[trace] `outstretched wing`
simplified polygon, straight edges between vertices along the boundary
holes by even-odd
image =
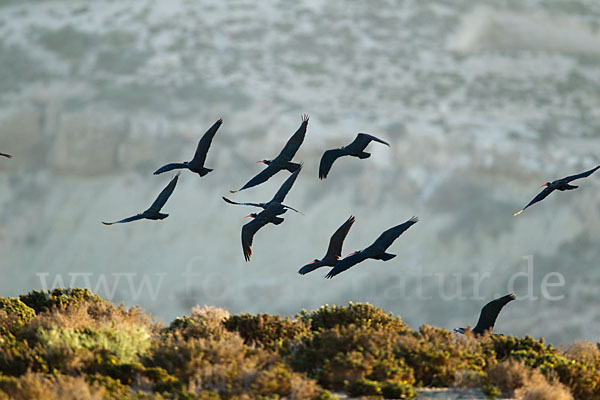
[[[2,153],[0,153],[0,157],[1,156],[11,159],[13,158],[13,156],[8,154]]]
[[[221,125],[223,121],[220,117],[205,133],[199,142],[192,162],[196,165],[200,166],[204,166],[207,154],[211,144],[214,136]]]
[[[478,323],[473,330],[473,333],[482,334],[487,331],[492,329],[499,314],[503,307],[508,303],[516,299],[516,295],[512,294],[507,295],[492,301],[487,304],[482,308]]]
[[[264,169],[243,186],[243,187],[236,191],[231,191],[231,193],[235,193],[258,185],[265,182],[276,173],[281,170],[271,164]]]
[[[519,211],[514,213],[513,216],[517,216],[523,212],[529,207],[534,204],[545,199],[548,195],[554,191],[554,189],[547,186],[543,191],[542,191],[531,201],[522,209]]]
[[[355,216],[350,216],[346,222],[341,226],[338,229],[332,236],[330,240],[329,246],[325,257],[333,257],[337,258],[341,257],[342,251],[343,243],[350,229],[355,221]]]
[[[261,214],[248,223],[242,227],[241,236],[242,247],[244,255],[245,261],[250,261],[252,254],[252,248],[253,238],[257,231],[267,224],[267,223],[264,219],[260,217],[262,213]]]
[[[418,222],[418,217],[415,216],[407,221],[401,224],[391,228],[382,233],[374,243],[369,247],[375,247],[384,251],[403,233],[409,228],[413,225]]]
[[[309,119],[308,115],[304,114],[302,117],[302,123],[301,125],[288,141],[280,153],[277,157],[284,161],[291,161],[294,156],[303,142],[306,132]]]
[[[281,186],[271,201],[273,202],[282,203],[285,199],[286,196],[295,182],[302,168],[301,167],[291,174]]]
[[[140,214],[114,222],[102,222],[102,224],[107,225],[112,225],[117,224],[126,223],[138,220],[144,219],[146,217],[142,214]]]
[[[188,168],[187,164],[183,163],[170,163],[160,168],[153,173],[154,175],[158,175],[163,173],[166,172],[177,169],[181,169]]]
[[[230,204],[237,205],[249,206],[265,208],[265,205],[260,203],[255,203],[237,202],[233,201],[223,196],[222,199],[226,202]]]
[[[321,158],[319,168],[319,178],[324,180],[327,176],[334,162],[340,157],[347,155],[345,151],[341,149],[331,149],[326,151],[325,151]]]
[[[162,191],[154,202],[147,211],[155,213],[161,212],[160,211],[167,201],[173,192],[176,186],[180,174],[177,174]]]
[[[355,147],[355,146],[361,150],[358,151],[360,151],[364,150],[371,141],[375,141],[382,144],[387,145],[389,148],[390,144],[389,143],[378,138],[372,135],[364,133],[358,133],[357,137],[355,139],[348,147]]]
[[[600,169],[600,166],[598,166],[594,168],[585,172],[581,173],[577,175],[573,175],[562,179],[567,182],[567,183],[578,179],[587,177],[594,173],[596,170]]]
[[[365,251],[361,251],[353,254],[339,261],[329,273],[324,278],[330,279],[339,274],[347,270],[357,264],[367,259],[368,255]]]

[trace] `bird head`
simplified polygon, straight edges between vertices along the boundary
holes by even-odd
[[[546,187],[550,186],[551,184],[551,182],[548,182],[544,184],[539,187],[539,188]]]
[[[255,163],[259,164],[257,163],[262,163],[266,165],[269,165],[271,162],[271,160],[266,160],[266,159],[264,160],[260,160]]]

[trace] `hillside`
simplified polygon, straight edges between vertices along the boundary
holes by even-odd
[[[572,399],[591,400],[600,397],[600,347],[586,341],[559,350],[531,337],[495,336],[474,337],[470,334],[458,337],[446,330],[425,325],[418,330],[411,330],[400,318],[369,304],[350,304],[346,306],[325,306],[310,312],[303,310],[293,319],[270,315],[230,315],[226,310],[208,307],[196,307],[189,316],[176,319],[166,326],[157,323],[141,309],[116,306],[83,289],[57,290],[50,292],[31,292],[18,298],[0,298],[0,399],[79,399],[285,399],[333,399],[339,396],[384,398],[450,398],[450,393],[462,393],[475,398],[509,396],[524,400],[565,400]],[[433,387],[450,389],[432,391]]]

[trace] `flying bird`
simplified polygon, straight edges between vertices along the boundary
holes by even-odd
[[[570,176],[550,182],[545,183],[544,185],[540,186],[540,188],[545,187],[535,198],[522,209],[512,215],[516,216],[522,213],[529,207],[534,204],[543,200],[544,199],[555,190],[563,191],[576,189],[579,187],[568,184],[572,181],[590,176],[593,173],[600,168],[600,165],[590,170],[577,175]]]
[[[161,220],[167,218],[169,214],[160,213],[160,211],[167,201],[173,192],[176,186],[178,179],[179,175],[178,173],[162,191],[152,205],[145,211],[141,213],[131,217],[115,222],[110,223],[102,222],[105,225],[110,225],[130,222],[143,219],[156,220]]]
[[[281,203],[284,207],[296,212],[300,213],[301,212],[289,206],[282,204],[286,196],[290,190],[297,178],[302,168],[299,168],[291,175],[285,181],[272,199],[268,203],[235,202],[223,196],[223,200],[229,204],[259,207],[265,209],[271,204],[276,203]]]
[[[13,156],[8,154],[2,153],[0,153],[0,156],[7,157],[5,158],[12,159],[13,157]]]
[[[242,247],[245,260],[250,261],[252,254],[252,245],[254,236],[261,228],[270,223],[277,225],[281,224],[285,220],[278,216],[283,214],[288,211],[281,203],[270,203],[264,210],[259,213],[253,213],[245,217],[246,218],[250,217],[254,219],[242,227],[241,236]]]
[[[193,172],[199,174],[201,178],[213,170],[212,169],[204,167],[206,157],[214,136],[221,125],[223,121],[220,117],[205,133],[199,142],[194,156],[191,161],[185,161],[181,163],[173,163],[165,165],[154,172],[154,175],[158,175],[175,169],[188,169]]]
[[[387,142],[365,133],[358,133],[358,134],[354,141],[348,145],[340,148],[325,151],[320,161],[319,172],[319,178],[324,179],[326,178],[334,162],[339,158],[343,156],[351,156],[363,159],[369,158],[372,155],[364,150],[372,140],[385,145],[390,146]]]
[[[405,222],[389,229],[380,235],[376,241],[368,247],[362,250],[352,253],[345,258],[339,261],[329,273],[325,277],[330,279],[357,264],[369,258],[377,260],[387,261],[397,256],[394,254],[386,253],[387,248],[391,246],[394,241],[404,232],[418,221],[418,217],[413,217]]]
[[[290,162],[303,142],[306,132],[309,119],[308,115],[302,115],[302,121],[301,125],[288,141],[278,156],[272,160],[261,160],[256,163],[263,163],[268,166],[248,182],[241,188],[239,190],[231,191],[231,193],[236,193],[243,190],[256,186],[265,182],[271,177],[281,170],[287,170],[292,173],[300,168],[301,164]]]
[[[328,266],[331,267],[335,266],[341,257],[343,243],[348,233],[355,221],[355,217],[351,215],[342,226],[340,226],[330,239],[329,246],[326,255],[321,260],[317,259],[301,268],[298,272],[299,274],[304,275],[319,268]]]
[[[492,301],[488,303],[482,308],[478,322],[472,332],[477,335],[481,335],[488,331],[492,331],[497,318],[500,312],[506,304],[516,299],[515,294],[509,294]],[[463,333],[467,330],[464,328],[457,328],[453,330],[456,333]]]

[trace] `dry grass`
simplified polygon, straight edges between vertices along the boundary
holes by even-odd
[[[573,360],[579,361],[593,365],[600,365],[600,348],[595,344],[589,341],[579,341],[581,342],[576,342],[561,349],[561,353],[566,357]]]
[[[491,382],[498,387],[505,393],[514,393],[518,388],[547,385],[546,378],[538,370],[529,368],[521,362],[512,360],[499,363],[489,371],[488,375]]]
[[[516,400],[573,400],[573,397],[568,389],[563,385],[559,383],[545,383],[533,386],[529,386],[518,389],[515,392],[515,396]]]
[[[102,388],[88,384],[83,377],[73,377],[61,375],[55,376],[47,376],[40,374],[28,373],[18,378],[4,378],[0,379],[0,394],[4,393],[9,399],[18,400],[37,400],[41,399],[48,400],[102,400],[104,392]]]

